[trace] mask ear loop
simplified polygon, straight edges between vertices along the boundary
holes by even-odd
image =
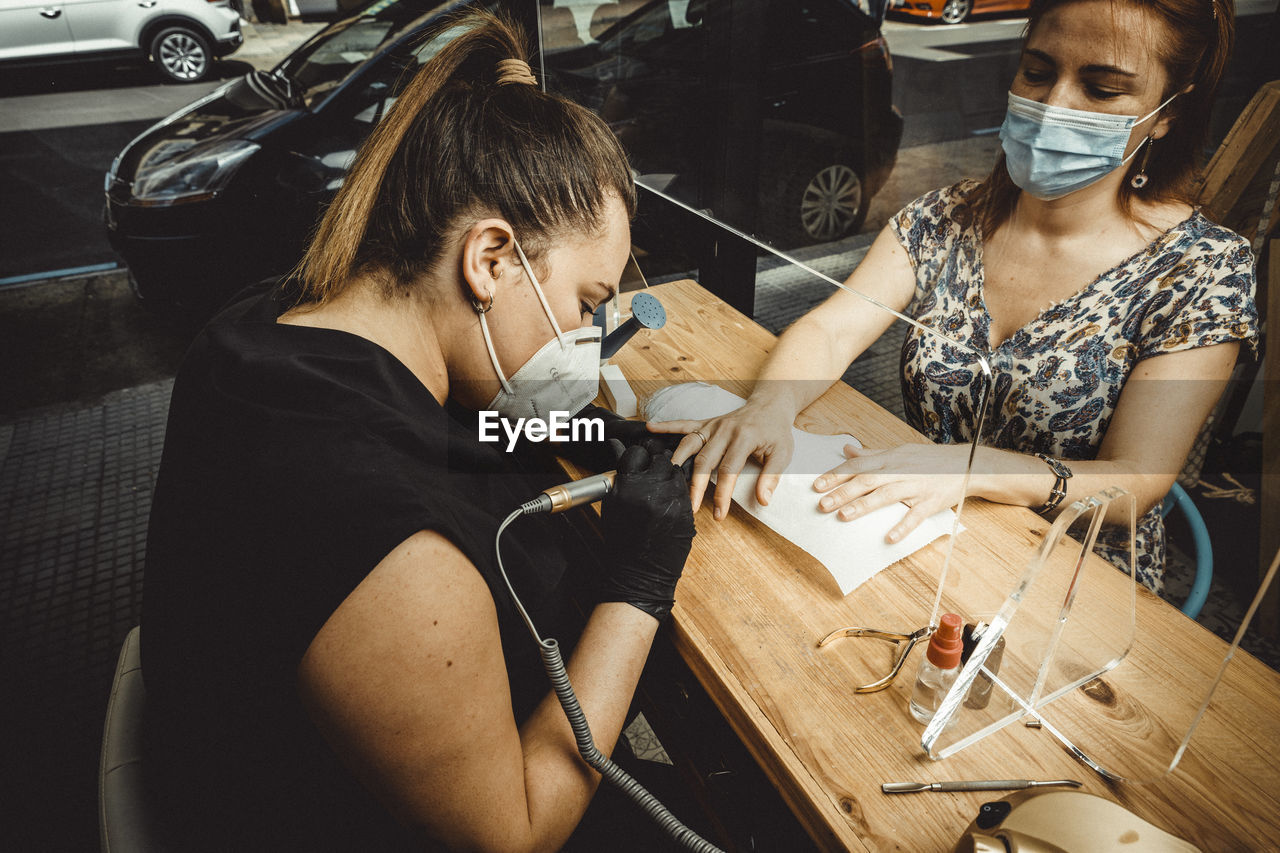
[[[1166,100],[1145,116],[1135,121],[1133,127],[1143,123],[1163,110],[1168,104],[1183,92],[1175,92]]]
[[[1145,148],[1138,172],[1132,176],[1129,182],[1131,187],[1136,190],[1144,188],[1149,181],[1149,177],[1146,173],[1147,166],[1154,143],[1154,138],[1149,133],[1143,142],[1127,157],[1122,161],[1122,165],[1127,162],[1138,153],[1139,149]],[[1135,122],[1134,126],[1141,124],[1157,114],[1182,92],[1176,92],[1164,102],[1146,116]]]
[[[511,394],[515,393],[500,367],[492,341],[485,316],[493,306],[493,296],[491,295],[486,306],[482,305],[478,299],[472,298],[473,305],[479,318],[483,338],[494,368],[504,393]]]
[[[562,349],[566,349],[569,345],[564,336],[555,318],[554,314],[532,269],[518,241],[513,241],[514,246],[521,264],[533,287],[551,324]]]

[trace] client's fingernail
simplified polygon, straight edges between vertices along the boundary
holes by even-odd
[[[820,501],[822,508],[826,509],[830,509],[834,500],[828,496]]]
[[[892,531],[887,535],[886,540],[891,543],[897,542],[900,537],[899,531]]]
[[[772,490],[765,490],[763,496],[764,501],[766,502],[771,499],[772,495]]]
[[[723,517],[723,512],[720,507],[716,507],[713,512],[714,519],[719,520]]]
[[[820,477],[816,479],[814,484],[816,488],[821,489],[826,488],[826,482],[825,478]]]

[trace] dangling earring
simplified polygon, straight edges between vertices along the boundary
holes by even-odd
[[[479,314],[486,314],[492,309],[494,301],[494,296],[492,291],[491,291],[488,298],[487,304],[483,303],[477,298],[473,296],[471,299],[474,309]]]
[[[1130,185],[1134,190],[1139,190],[1146,186],[1149,181],[1149,177],[1146,173],[1146,170],[1154,140],[1150,135],[1145,140],[1146,149],[1144,152],[1138,173],[1133,176],[1130,181]]]

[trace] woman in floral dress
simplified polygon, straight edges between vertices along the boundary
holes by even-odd
[[[946,338],[910,328],[902,348],[902,383],[907,419],[933,443],[846,450],[847,461],[814,480],[819,508],[848,520],[899,500],[910,509],[886,537],[894,542],[937,511],[960,500],[959,477],[967,461],[984,376],[952,340],[988,357],[995,371],[994,392],[968,494],[1053,514],[1072,501],[1118,485],[1136,496],[1140,518],[1135,554],[1140,582],[1158,592],[1163,582],[1164,538],[1159,506],[1230,375],[1241,344],[1257,337],[1252,254],[1245,240],[1194,210],[1191,196],[1213,96],[1234,39],[1232,0],[1043,0],[1032,4],[1027,36],[1001,134],[1003,154],[986,181],[964,181],[917,198],[889,222],[847,283],[849,288],[909,315]],[[790,427],[795,417],[885,331],[893,317],[843,289],[800,320],[781,337],[745,407],[722,418],[651,425],[651,429],[688,432],[676,460],[697,453],[691,487],[695,510],[715,471],[714,517],[725,517],[737,474],[750,456],[763,462],[756,498],[766,504],[792,453]],[[1127,536],[1119,548],[1104,540],[1109,557],[1128,568]]]

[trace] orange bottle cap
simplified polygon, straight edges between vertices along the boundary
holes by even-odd
[[[941,617],[940,624],[931,636],[927,649],[927,659],[940,669],[947,670],[955,668],[960,664],[963,647],[963,622],[959,614],[949,613]]]

